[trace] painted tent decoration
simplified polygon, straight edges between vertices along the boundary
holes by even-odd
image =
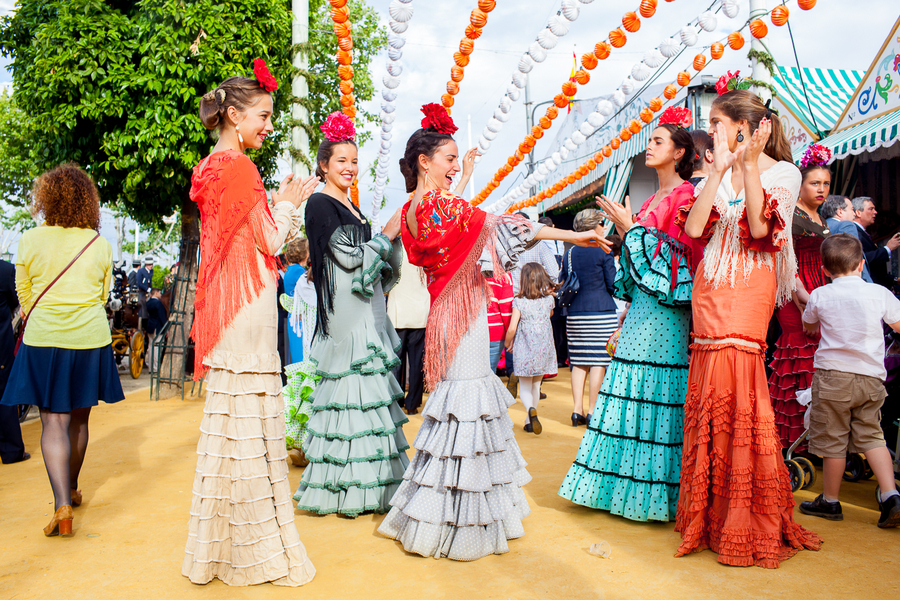
[[[898,18],[874,61],[835,126],[832,133],[836,133],[864,122],[887,114],[900,108],[900,31],[900,18]]]

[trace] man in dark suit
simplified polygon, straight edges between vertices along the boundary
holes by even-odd
[[[869,197],[856,197],[851,201],[854,212],[854,222],[858,228],[859,238],[862,245],[866,264],[874,282],[890,289],[893,289],[893,281],[888,272],[888,265],[890,261],[891,252],[900,246],[900,233],[894,234],[886,243],[884,247],[876,246],[865,229],[873,224],[877,215],[873,200]]]
[[[823,204],[819,210],[820,214],[826,221],[826,225],[831,235],[842,233],[850,235],[859,239],[860,237],[860,228],[853,222],[854,216],[853,205],[848,197],[837,195],[830,195]],[[868,265],[864,265],[862,275],[863,280],[869,283],[874,283],[868,269]]]
[[[149,314],[146,307],[152,284],[153,268],[154,262],[152,256],[146,256],[143,267],[138,270],[136,277],[136,282],[138,293],[140,309],[139,316],[143,319],[149,319]]]
[[[8,262],[0,260],[0,398],[5,389],[14,360],[15,337],[12,325],[12,315],[19,305],[15,287],[15,267]],[[0,406],[0,460],[5,465],[29,459],[31,454],[25,453],[16,406]]]

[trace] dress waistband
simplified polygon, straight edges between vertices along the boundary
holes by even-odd
[[[757,350],[761,350],[761,346],[759,343],[743,339],[730,337],[728,338],[713,339],[703,338],[696,338],[692,341],[696,344],[709,345],[730,344],[734,344],[756,349]]]

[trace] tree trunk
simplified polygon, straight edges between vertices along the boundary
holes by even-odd
[[[181,324],[173,329],[171,325],[164,359],[159,366],[160,374],[168,374],[177,379],[179,374],[186,378],[185,367],[189,368],[193,365],[185,365],[185,355],[181,350],[190,344],[189,336],[194,318],[194,301],[199,270],[199,250],[200,230],[199,209],[196,203],[185,196],[181,208],[182,226],[181,230],[182,238],[179,255],[179,266],[170,307],[170,320],[174,318],[179,320]],[[161,383],[159,389],[159,398],[168,398],[181,393],[183,384],[176,381],[171,383]]]

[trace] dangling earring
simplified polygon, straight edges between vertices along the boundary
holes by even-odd
[[[235,130],[236,130],[239,142],[242,144],[244,143],[244,140],[241,134],[239,129],[239,125],[237,125],[235,126]]]
[[[745,138],[742,132],[743,131],[739,129],[738,133],[736,137],[736,141],[739,143],[743,142]]]
[[[431,181],[429,177],[429,174],[428,169],[425,169],[425,182],[427,191],[429,191],[438,186],[433,186]]]

